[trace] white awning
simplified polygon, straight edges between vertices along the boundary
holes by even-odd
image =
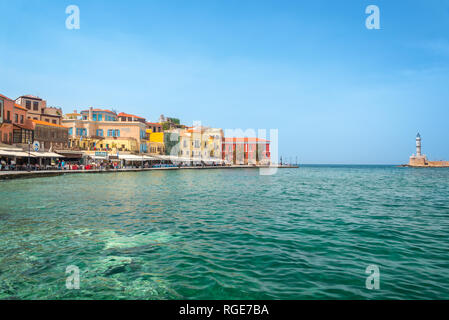
[[[28,154],[27,152],[19,151],[13,151],[0,149],[0,155],[4,156],[13,157],[35,157],[33,154],[33,153]]]
[[[31,153],[34,157],[43,158],[64,158],[64,156],[58,154],[53,152],[31,152]]]
[[[105,160],[108,158],[104,156],[89,155],[89,157],[93,159],[94,160]]]
[[[145,157],[146,156],[130,155],[132,154],[125,155],[119,154],[119,159],[122,159],[128,161],[139,161],[146,160]]]

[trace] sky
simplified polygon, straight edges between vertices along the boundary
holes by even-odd
[[[204,125],[226,129],[278,129],[278,154],[285,159],[298,158],[300,163],[339,164],[403,164],[415,150],[415,136],[419,130],[423,140],[423,152],[432,160],[449,159],[449,0],[344,1],[230,0],[128,0],[90,1],[34,0],[0,0],[0,93],[12,98],[27,94],[37,95],[47,100],[48,105],[62,107],[65,113],[90,107],[113,109],[146,117],[150,121],[157,121],[161,114],[179,118],[187,126],[198,120]],[[80,30],[66,29],[67,5],[77,5],[80,10]],[[365,7],[376,4],[380,11],[380,29],[367,29]]]

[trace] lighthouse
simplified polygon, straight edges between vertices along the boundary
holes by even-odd
[[[409,166],[424,166],[428,165],[428,161],[426,156],[422,154],[421,145],[421,137],[419,133],[416,136],[416,154],[414,154],[410,157],[409,162]]]
[[[418,133],[416,137],[416,156],[419,157],[421,156],[421,137],[419,133]]]

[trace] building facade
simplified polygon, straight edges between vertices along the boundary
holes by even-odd
[[[6,144],[13,144],[13,129],[12,120],[14,109],[14,101],[6,96],[0,94],[0,142]]]
[[[222,153],[222,159],[229,163],[236,165],[255,165],[270,164],[270,141],[268,140],[256,138],[237,138],[225,138],[223,142]]]
[[[34,141],[38,141],[40,145],[40,150],[45,151],[59,149],[68,149],[68,143],[69,139],[68,134],[68,128],[62,125],[55,124],[47,122],[36,120],[32,120],[34,129]]]
[[[21,106],[27,110],[27,118],[31,120],[35,120],[44,121],[49,123],[61,125],[62,118],[63,114],[61,108],[51,107],[47,107],[47,102],[41,98],[35,96],[29,95],[25,95],[16,99],[16,103]]]
[[[104,151],[116,152],[123,151],[138,153],[146,153],[148,149],[148,138],[145,122],[137,121],[121,121],[115,112],[109,110],[95,109],[91,108],[88,110],[83,111],[79,114],[75,112],[67,115],[63,120],[63,125],[68,127],[69,141],[69,147],[75,150]]]
[[[13,144],[22,145],[34,142],[33,141],[33,129],[31,121],[27,119],[27,110],[21,106],[15,103],[12,99],[0,94],[0,143],[12,145]]]
[[[202,160],[207,160],[222,159],[222,150],[223,130],[218,128],[213,128],[198,126],[180,130],[179,137],[179,156],[181,157]]]

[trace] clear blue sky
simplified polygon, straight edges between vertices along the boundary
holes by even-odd
[[[104,107],[141,115],[154,122],[162,114],[180,118],[185,125],[200,119],[204,125],[226,128],[279,128],[280,154],[285,157],[298,156],[301,163],[405,163],[414,149],[414,137],[419,129],[423,137],[423,151],[432,159],[449,159],[449,1],[294,1],[242,0],[78,1],[20,1],[0,0],[0,92],[13,98],[23,94],[38,95],[67,112],[89,106]],[[365,7],[370,4],[379,5],[381,17],[381,30],[365,29]],[[67,30],[65,8],[71,4],[79,5],[81,15],[81,30]]]

